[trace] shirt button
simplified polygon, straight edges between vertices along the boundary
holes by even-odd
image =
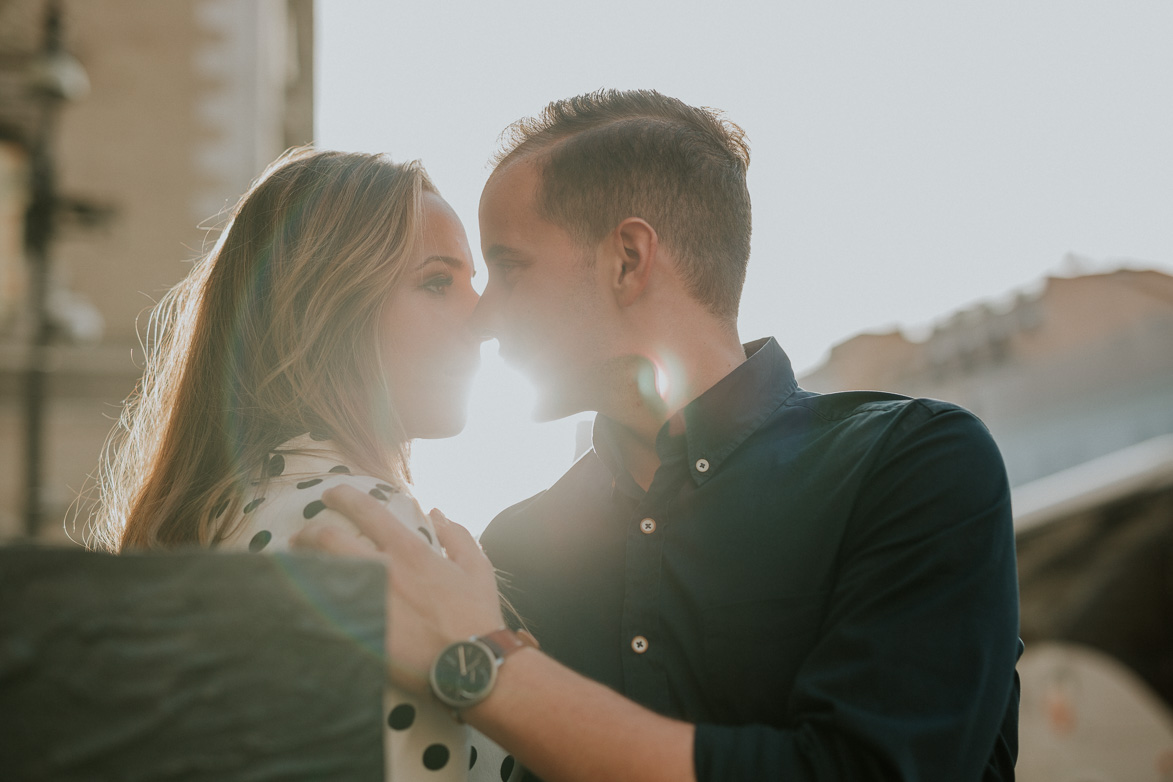
[[[644,654],[648,649],[648,641],[644,636],[638,635],[631,640],[631,649],[638,654]]]
[[[695,467],[698,472],[703,473],[708,472],[710,465],[707,459],[702,458],[695,461]]]
[[[643,533],[650,534],[654,532],[656,528],[656,523],[654,519],[650,518],[644,518],[640,523],[640,528]]]

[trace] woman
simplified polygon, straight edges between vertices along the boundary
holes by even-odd
[[[324,489],[344,481],[372,494],[438,549],[432,523],[407,492],[410,440],[453,436],[464,427],[467,391],[479,357],[479,342],[467,326],[478,297],[471,285],[472,260],[462,224],[417,164],[396,165],[383,156],[302,150],[292,150],[273,164],[241,199],[217,245],[155,309],[148,335],[149,362],[141,387],[127,407],[102,472],[95,542],[111,550],[164,549],[194,545],[261,552],[286,548],[291,537],[311,518],[355,529],[319,501]],[[401,780],[502,779],[520,773],[501,749],[458,723],[438,705],[389,689],[385,695],[387,778]]]

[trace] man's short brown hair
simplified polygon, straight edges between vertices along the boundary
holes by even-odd
[[[504,147],[494,160],[497,168],[517,158],[532,159],[539,167],[541,182],[538,198],[538,213],[585,244],[595,244],[627,217],[641,217],[656,229],[662,243],[673,253],[690,292],[717,315],[735,322],[750,249],[751,211],[746,179],[750,151],[743,130],[714,110],[691,106],[651,90],[622,91],[603,90],[550,103],[539,116],[518,121],[503,133]]]

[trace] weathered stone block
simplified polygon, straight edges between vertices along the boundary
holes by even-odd
[[[68,549],[0,547],[0,777],[6,779],[85,780],[377,780],[383,777],[382,702],[385,574],[376,564],[291,555],[264,556],[200,552],[113,556]]]

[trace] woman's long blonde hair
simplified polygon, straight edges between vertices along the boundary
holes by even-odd
[[[213,545],[233,532],[224,523],[235,518],[246,486],[256,478],[270,450],[302,432],[330,438],[365,473],[402,481],[408,478],[407,443],[390,401],[378,340],[379,314],[412,253],[421,220],[421,193],[435,189],[418,163],[396,164],[381,155],[341,153],[298,148],[277,159],[240,200],[214,249],[153,309],[145,341],[146,371],[109,441],[98,473],[98,499],[88,534],[90,545],[111,550]]]

